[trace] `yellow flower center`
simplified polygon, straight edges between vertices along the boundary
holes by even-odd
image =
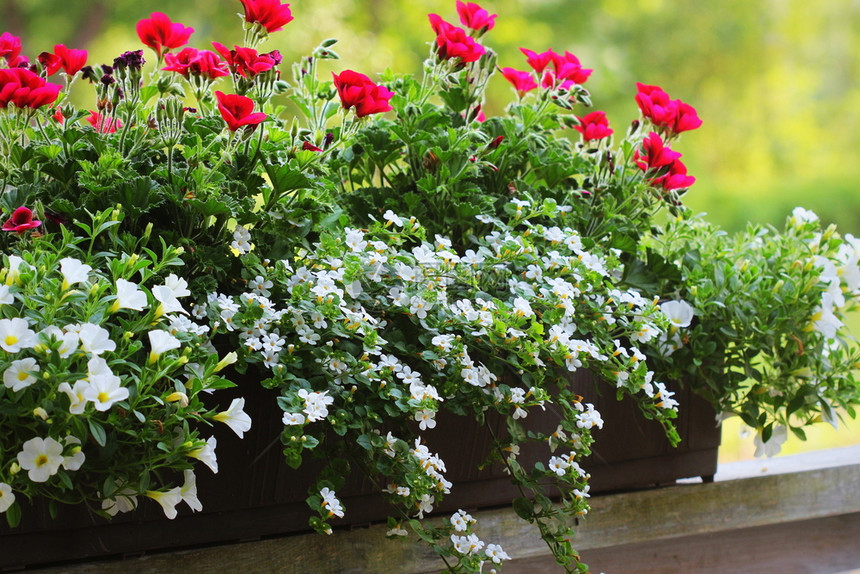
[[[11,335],[7,335],[4,341],[6,345],[12,346],[18,343],[18,337],[10,334]]]
[[[25,371],[20,371],[17,376],[18,380],[22,382],[26,380],[28,378],[29,374]]]
[[[97,397],[99,401],[100,402],[105,403],[103,402],[108,402],[110,398],[108,393],[104,392],[100,392]]]
[[[35,463],[37,467],[41,467],[49,462],[49,458],[46,455],[42,454],[43,455],[39,455],[35,460]]]

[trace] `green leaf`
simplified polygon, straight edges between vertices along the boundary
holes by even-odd
[[[517,515],[523,519],[531,523],[534,519],[534,505],[532,501],[524,497],[515,498],[512,503],[513,508]]]
[[[96,420],[91,418],[92,419],[88,419],[88,424],[91,435],[98,444],[103,447],[106,445],[106,433],[104,429]]]
[[[21,520],[22,514],[21,508],[16,500],[5,512],[8,525],[12,528],[17,527]]]

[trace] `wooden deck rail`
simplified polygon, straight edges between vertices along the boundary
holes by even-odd
[[[577,530],[576,546],[595,574],[733,573],[826,574],[860,572],[860,446],[779,458],[722,465],[714,483],[694,481],[658,489],[594,496],[589,514]],[[420,542],[384,539],[384,525],[335,532],[329,537],[307,534],[113,561],[33,570],[45,574],[143,574],[168,572],[205,573],[388,574],[418,574],[441,571],[440,560]],[[510,507],[472,512],[478,520],[476,531],[483,540],[498,543],[515,559],[504,566],[504,574],[556,572],[560,571],[532,527],[516,517]]]

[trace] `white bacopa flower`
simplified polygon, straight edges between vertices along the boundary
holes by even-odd
[[[397,525],[386,532],[386,537],[404,537],[408,535],[408,530],[403,529],[401,525]]]
[[[63,382],[58,386],[57,390],[64,393],[68,396],[70,403],[69,410],[70,414],[83,414],[87,401],[85,395],[86,391],[89,387],[89,382],[84,380],[79,380],[75,382],[74,387],[70,386],[68,382]]]
[[[496,564],[500,564],[504,560],[509,560],[512,558],[505,552],[504,552],[501,546],[496,544],[488,544],[485,551],[486,555],[492,562]]]
[[[0,513],[6,512],[11,505],[15,502],[15,495],[10,485],[6,483],[0,483]]]
[[[269,289],[273,286],[273,282],[269,280],[264,279],[263,277],[258,275],[254,280],[249,283],[249,285],[254,293],[260,295],[264,297],[268,297],[271,295],[271,291]]]
[[[39,373],[40,367],[34,358],[25,358],[12,361],[9,367],[4,371],[3,378],[4,386],[16,392],[25,388],[36,382],[38,378],[32,373]]]
[[[180,489],[180,494],[181,500],[185,502],[194,512],[201,511],[204,507],[198,498],[195,473],[190,469],[186,469],[184,472],[184,483]]]
[[[517,297],[513,302],[513,307],[514,315],[518,317],[526,317],[533,316],[534,312],[531,307],[531,306],[527,300],[521,297]]]
[[[344,230],[345,234],[345,242],[352,252],[359,252],[363,251],[367,248],[368,242],[364,240],[364,232],[355,229],[347,228]]]
[[[603,421],[599,412],[595,410],[594,405],[589,403],[586,406],[585,410],[578,415],[576,424],[578,428],[592,428],[596,426],[601,429],[603,428]],[[577,403],[577,407],[581,407],[581,403]]]
[[[230,246],[241,255],[249,253],[252,249],[250,232],[244,227],[240,225],[236,225],[233,234],[234,239]]]
[[[241,439],[246,431],[250,430],[252,421],[250,417],[244,410],[245,398],[234,398],[227,410],[214,415],[214,420],[227,424]]]
[[[204,445],[189,452],[187,456],[199,460],[208,466],[214,474],[218,472],[218,466],[215,451],[217,444],[217,439],[213,436],[208,439]]]
[[[18,317],[9,319],[0,319],[0,348],[9,353],[16,353],[23,349],[31,348],[37,345],[39,342],[35,332],[30,329],[26,320]]]
[[[68,257],[60,260],[60,271],[64,278],[62,288],[64,291],[68,289],[73,285],[85,282],[88,278],[88,274],[92,271],[92,267],[74,258]]]
[[[410,302],[410,308],[409,312],[414,315],[421,319],[425,319],[427,316],[427,311],[432,305],[425,300],[421,297],[417,295],[411,297]]]
[[[86,460],[85,454],[80,447],[81,443],[80,439],[71,435],[67,435],[64,439],[65,446],[75,445],[72,450],[72,454],[64,457],[62,464],[63,468],[69,471],[78,471]]]
[[[690,304],[683,300],[674,300],[665,302],[660,305],[661,310],[671,322],[673,327],[680,328],[685,328],[690,326],[694,315],[694,309]]]
[[[344,511],[340,502],[335,495],[336,494],[327,487],[321,488],[320,495],[322,499],[321,505],[327,509],[329,513],[329,517],[333,516],[342,517],[344,516]]]
[[[483,548],[484,544],[475,534],[471,534],[463,536],[452,534],[451,538],[455,551],[462,555],[468,555],[475,554]]]
[[[34,482],[45,482],[57,472],[64,459],[63,454],[63,446],[57,441],[50,437],[44,438],[36,437],[26,441],[22,446],[22,451],[17,454],[17,459],[21,468],[28,471],[28,478]]]
[[[115,301],[111,308],[112,311],[123,309],[127,309],[141,311],[147,306],[148,301],[145,292],[142,291],[137,284],[123,279],[117,279],[116,286],[117,295]]]
[[[182,500],[181,491],[181,487],[175,487],[167,491],[153,491],[149,490],[145,492],[146,496],[154,500],[160,504],[167,518],[173,520],[177,515],[176,507]]]
[[[155,363],[163,353],[181,347],[181,342],[167,331],[156,329],[148,332],[148,336],[150,343],[151,349],[148,360],[150,364]]]
[[[435,428],[436,424],[435,418],[435,411],[428,409],[424,409],[419,411],[414,414],[414,418],[416,422],[419,422],[419,428],[423,430]]]
[[[450,521],[456,532],[464,532],[468,530],[469,525],[475,522],[474,518],[463,510],[458,508],[458,511],[451,516]]]
[[[110,339],[110,332],[98,325],[91,323],[85,323],[78,326],[76,331],[80,342],[81,348],[86,352],[97,356],[107,352],[113,352],[116,348],[116,343]]]
[[[299,413],[284,413],[283,418],[283,424],[288,426],[301,425],[305,424],[305,418],[303,414]]]
[[[304,411],[307,417],[307,422],[314,422],[325,419],[328,415],[328,406],[334,402],[334,398],[327,395],[328,391],[318,392],[310,392],[306,389],[300,389],[297,394],[305,403]]]
[[[403,227],[403,223],[402,219],[398,216],[390,209],[383,214],[383,217],[387,223],[386,225],[394,225],[398,227]]]

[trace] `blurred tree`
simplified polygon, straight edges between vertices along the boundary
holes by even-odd
[[[587,86],[619,130],[639,114],[633,101],[636,81],[660,85],[671,95],[694,105],[705,122],[701,130],[686,136],[679,148],[696,181],[687,201],[729,227],[739,227],[747,218],[779,223],[796,204],[816,210],[824,218],[860,235],[860,196],[854,190],[860,174],[857,150],[860,125],[860,0],[685,0],[489,0],[480,4],[500,17],[484,42],[498,52],[500,66],[527,67],[519,48],[569,50],[595,71]],[[241,42],[238,0],[0,0],[1,27],[23,37],[25,52],[32,57],[58,43],[90,50],[92,62],[109,62],[121,51],[139,47],[133,24],[155,11],[165,11],[172,19],[194,27],[193,46],[205,49],[213,39],[228,45]],[[320,0],[292,4],[295,21],[273,36],[266,49],[281,49],[287,63],[307,53],[324,38],[336,37],[342,61],[330,69],[353,68],[371,75],[389,67],[399,72],[419,72],[433,36],[425,14],[435,12],[456,23],[454,0]],[[511,97],[510,87],[499,77],[495,78],[486,111],[498,111]]]

